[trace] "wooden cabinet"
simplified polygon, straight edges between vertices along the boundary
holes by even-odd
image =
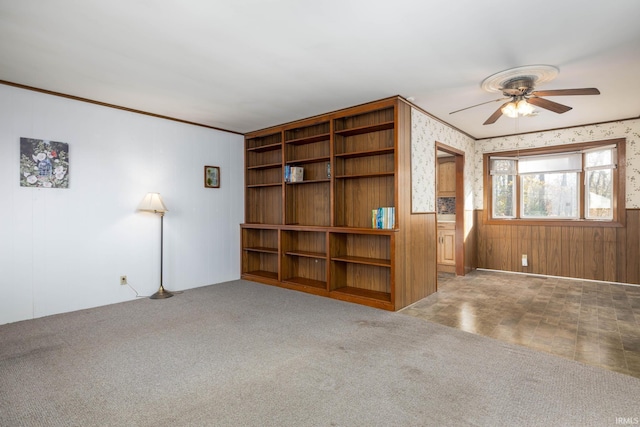
[[[455,223],[438,223],[438,229],[437,234],[438,238],[437,251],[437,263],[440,265],[451,266],[455,266]]]
[[[427,238],[428,230],[433,230],[426,218],[410,215],[410,123],[411,107],[400,98],[395,97],[247,134],[245,138],[245,162],[246,166],[245,199],[246,204],[245,223],[241,225],[242,243],[242,278],[390,310],[398,310],[434,292],[436,276],[435,260],[424,259],[424,245],[413,240]],[[394,229],[372,229],[372,210],[381,207],[395,207]],[[287,182],[283,175],[287,167],[303,167],[303,181]]]
[[[455,157],[452,156],[438,159],[437,188],[437,197],[456,197],[456,170]]]

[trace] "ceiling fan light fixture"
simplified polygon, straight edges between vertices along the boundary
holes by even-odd
[[[535,90],[536,86],[554,79],[560,70],[556,67],[547,65],[533,65],[514,68],[497,73],[486,78],[481,84],[482,89],[491,92],[502,92],[503,98],[477,104],[451,112],[451,114],[494,102],[508,100],[492,113],[482,125],[490,125],[494,123],[503,115],[513,118],[521,116],[531,116],[536,114],[535,106],[559,114],[569,111],[573,108],[544,98],[550,96],[599,95],[600,91],[596,88],[559,89],[551,90]]]
[[[523,98],[519,100],[514,100],[502,107],[501,112],[508,117],[512,118],[516,118],[519,116],[527,116],[532,114],[534,110],[534,107],[526,101],[527,100]]]
[[[519,115],[526,116],[533,114],[534,108],[525,100],[527,99],[521,99],[517,104],[516,109]]]
[[[518,116],[517,106],[515,102],[510,102],[501,108],[502,113],[508,117],[513,118],[519,117]]]

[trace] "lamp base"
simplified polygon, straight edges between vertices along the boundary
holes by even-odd
[[[165,290],[162,285],[161,285],[158,291],[154,294],[150,296],[150,299],[163,299],[171,297],[175,295],[171,292]]]

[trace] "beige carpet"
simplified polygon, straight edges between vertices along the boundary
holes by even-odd
[[[639,417],[640,380],[635,378],[402,315],[244,281],[237,281],[187,291],[169,300],[142,300],[0,326],[0,425],[7,426],[515,426],[573,425],[578,426],[614,426],[619,418]]]

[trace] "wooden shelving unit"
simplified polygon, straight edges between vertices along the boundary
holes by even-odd
[[[246,223],[269,224],[282,224],[282,190],[283,180],[282,151],[282,136],[279,131],[246,139],[245,149],[245,219]],[[257,210],[251,207],[261,207]]]
[[[283,274],[282,281],[295,286],[299,286],[305,288],[311,288],[316,291],[327,291],[327,273],[326,262],[327,258],[326,245],[326,231],[312,231],[290,230],[281,230],[283,254],[282,267]]]
[[[285,147],[285,165],[304,167],[304,180],[299,182],[290,182],[286,184],[284,201],[285,209],[285,224],[312,226],[330,226],[330,178],[327,165],[330,165],[331,141],[331,124],[328,119],[320,122],[296,127],[283,130]]]
[[[246,225],[242,230],[242,275],[248,277],[254,277],[258,279],[266,279],[274,281],[278,281],[279,230],[271,228],[253,228]]]
[[[391,260],[392,234],[372,234],[367,232],[362,234],[352,232],[350,233],[331,233],[330,238],[331,282],[330,290],[335,297],[342,299],[349,299],[357,296],[389,304],[392,300]]]
[[[390,310],[397,310],[428,295],[430,286],[435,291],[435,266],[417,258],[412,265],[411,252],[412,240],[423,233],[426,239],[430,226],[426,220],[410,220],[410,185],[405,178],[410,170],[410,106],[400,98],[395,97],[252,133],[246,135],[245,152],[246,176],[245,188],[246,206],[245,222],[242,226],[242,278]],[[395,228],[386,230],[372,229],[372,210],[380,207],[396,207]],[[285,166],[304,167],[303,181],[284,182]]]

